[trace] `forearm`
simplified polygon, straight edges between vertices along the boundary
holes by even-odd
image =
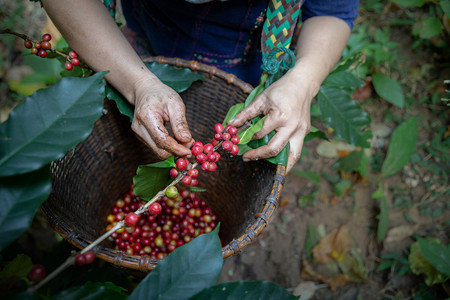
[[[43,0],[44,8],[71,47],[77,52],[88,65],[96,71],[102,71],[106,70],[111,71],[105,77],[112,85],[122,93],[129,102],[134,103],[134,93],[136,85],[143,80],[158,80],[145,66],[134,50],[122,34],[104,6],[99,0]]]
[[[293,78],[307,74],[308,78],[312,85],[313,89],[312,94],[317,94],[319,88],[323,81],[333,69],[335,65],[339,60],[350,36],[350,27],[343,21],[334,17],[313,17],[305,21],[302,26],[297,44],[297,59],[296,64],[292,72]]]

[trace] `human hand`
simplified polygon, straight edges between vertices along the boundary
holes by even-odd
[[[308,72],[295,72],[293,68],[281,78],[270,86],[232,120],[227,124],[237,127],[241,126],[248,120],[260,115],[265,115],[267,116],[262,129],[254,135],[253,139],[260,139],[275,129],[276,133],[272,138],[267,145],[246,152],[243,156],[244,161],[268,158],[273,157],[280,153],[289,141],[290,147],[287,166],[287,173],[291,170],[300,157],[304,139],[306,135],[310,130],[310,104],[313,98],[318,91],[318,85],[313,81],[309,79]]]
[[[152,80],[142,80],[135,84],[135,92],[134,99],[135,109],[134,118],[131,126],[139,138],[161,159],[165,159],[173,155],[180,156],[191,156],[190,148],[194,141],[189,131],[185,115],[185,106],[180,96],[172,89],[156,79]],[[171,137],[164,125],[164,122],[170,122],[174,137]]]

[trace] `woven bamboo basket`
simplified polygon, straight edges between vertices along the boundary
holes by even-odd
[[[116,200],[122,197],[128,190],[138,166],[154,162],[158,160],[145,145],[138,140],[132,131],[129,119],[118,112],[115,103],[105,99],[105,108],[103,116],[97,121],[89,137],[59,160],[52,163],[52,193],[41,208],[52,227],[69,242],[79,248],[83,248],[106,231],[106,217],[110,212]],[[224,258],[237,253],[254,240],[267,224],[278,203],[280,193],[285,177],[285,167],[281,165],[274,165],[263,160],[244,163],[240,157],[223,155],[216,172],[199,172],[199,186],[207,190],[199,196],[206,201],[221,222],[220,235],[223,245],[223,254]],[[231,105],[244,101],[253,87],[234,76],[218,69],[198,62],[160,57],[144,58],[146,62],[156,61],[179,67],[186,67],[204,75],[205,81],[195,83],[181,95],[186,107],[187,119],[194,140],[207,141],[211,140],[215,123],[222,121]],[[159,261],[146,256],[133,256],[114,249],[112,243],[107,240],[94,248],[97,257],[123,268],[147,273],[157,266]]]

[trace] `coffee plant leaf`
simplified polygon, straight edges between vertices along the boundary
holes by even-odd
[[[363,132],[363,129],[370,124],[370,116],[364,111],[363,111],[358,103],[350,98],[349,94],[344,90],[334,87],[322,86],[319,91],[318,96],[318,103],[322,114],[322,118],[327,125],[333,129],[337,137],[348,141],[350,144],[364,148],[370,147],[370,143],[368,141],[371,137],[371,132],[367,131]]]
[[[150,200],[169,183],[170,179],[169,170],[171,169],[168,167],[157,167],[150,165],[140,165],[137,169],[136,174],[133,178],[134,190],[135,195],[146,201]]]
[[[299,299],[299,297],[292,295],[284,288],[276,284],[265,281],[239,281],[235,282],[227,282],[212,286],[191,297],[190,300],[227,300],[238,299],[242,300],[265,299],[290,300]]]
[[[254,134],[261,130],[263,127],[266,116],[262,117],[264,118],[259,118],[259,119],[255,124],[251,124],[249,127],[242,131],[238,133],[238,135],[240,138],[239,144],[246,144],[251,141]]]
[[[109,84],[107,84],[105,89],[106,93],[106,98],[115,102],[120,113],[128,117],[129,117],[131,123],[133,121],[134,113],[134,106],[124,99],[122,95],[113,87]]]
[[[226,115],[222,124],[224,126],[232,119],[240,112],[244,109],[244,103],[239,103],[232,106],[231,106]]]
[[[256,87],[255,87],[246,99],[244,108],[245,107],[248,107],[253,101],[256,97],[260,95],[265,89],[265,81],[261,80],[261,83]]]
[[[103,77],[107,72],[100,72],[88,78],[64,78],[54,85],[38,91],[26,98],[24,102],[11,111],[9,119],[0,126],[0,176],[8,176],[30,172],[38,169],[54,160],[61,158],[65,153],[87,137],[92,130],[94,122],[101,117],[103,107],[104,91]]]
[[[444,13],[447,17],[448,18],[450,18],[450,0],[443,0],[441,1],[440,2],[440,6],[442,9]]]
[[[306,142],[315,138],[326,140],[328,141],[329,140],[325,133],[322,131],[318,129],[313,126],[311,126],[310,132],[305,136],[304,141],[305,142]]]
[[[50,167],[46,166],[36,171],[20,175],[12,176],[4,178],[0,181],[0,191],[2,207],[0,211],[0,234],[2,237],[0,240],[0,251],[2,250],[28,229],[35,214],[40,206],[48,197],[51,191],[51,180],[49,168]]]
[[[402,108],[405,106],[405,101],[402,89],[399,83],[390,77],[385,75],[381,73],[372,74],[372,81],[374,88],[376,92],[379,96],[397,107]]]
[[[126,290],[122,287],[120,287],[110,282],[88,282],[81,286],[75,286],[68,289],[62,291],[56,294],[51,297],[52,300],[76,300],[80,299],[87,300],[108,299],[115,300],[123,300],[127,299],[127,295],[125,293]]]
[[[287,162],[289,154],[289,142],[281,151],[279,154],[274,157],[268,158],[266,160],[273,164],[280,164],[286,166],[287,166]],[[255,149],[268,144],[270,140],[276,133],[277,132],[273,131],[272,132],[268,134],[264,137],[261,139],[257,140],[253,140],[251,141],[247,144],[250,148]]]
[[[359,172],[360,175],[365,178],[368,174],[370,162],[368,156],[366,155],[364,150],[360,150],[358,151],[354,151],[344,157],[339,161],[339,165],[342,170],[346,172],[351,172],[355,171]]]
[[[446,247],[440,243],[429,239],[422,239],[422,238],[418,240],[418,242],[421,250],[426,260],[436,268],[440,272],[446,276],[450,278],[450,245]]]
[[[304,248],[304,251],[308,258],[312,261],[312,259],[313,259],[311,250],[317,245],[321,238],[321,237],[317,229],[312,222],[308,221],[307,227],[307,231]]]
[[[148,69],[164,83],[179,93],[187,90],[191,86],[193,82],[198,81],[204,81],[204,77],[200,74],[195,72],[188,68],[176,68],[170,65],[166,64],[162,64],[155,62],[145,63]]]
[[[439,18],[435,17],[428,17],[422,21],[422,25],[420,26],[419,33],[419,37],[423,39],[428,39],[439,36],[443,29],[443,26]]]
[[[409,256],[408,255],[409,265],[412,273],[417,275],[424,274],[425,276],[425,283],[429,286],[447,281],[450,278],[437,270],[427,259],[422,251],[418,241],[411,244]]]
[[[223,263],[222,248],[218,234],[219,225],[215,230],[209,233],[200,235],[190,242],[174,250],[170,255],[163,259],[153,271],[145,277],[129,297],[129,300],[152,299],[187,299],[203,290],[215,284],[221,271]]]
[[[146,165],[150,167],[161,168],[167,168],[176,167],[175,159],[174,156],[172,156],[166,159],[166,160],[151,164]]]
[[[392,135],[385,161],[383,162],[382,169],[382,177],[388,177],[393,175],[402,169],[409,161],[412,154],[414,154],[416,146],[418,134],[418,122],[416,117],[413,117],[399,125],[394,131]]]
[[[349,90],[354,90],[360,87],[364,86],[364,82],[351,73],[342,71],[343,72],[338,72],[330,74],[325,80],[323,84],[327,86],[339,88],[343,88]]]

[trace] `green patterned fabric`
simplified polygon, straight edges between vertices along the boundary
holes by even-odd
[[[103,0],[103,3],[108,10],[110,14],[113,18],[115,18],[116,4],[116,0]]]

